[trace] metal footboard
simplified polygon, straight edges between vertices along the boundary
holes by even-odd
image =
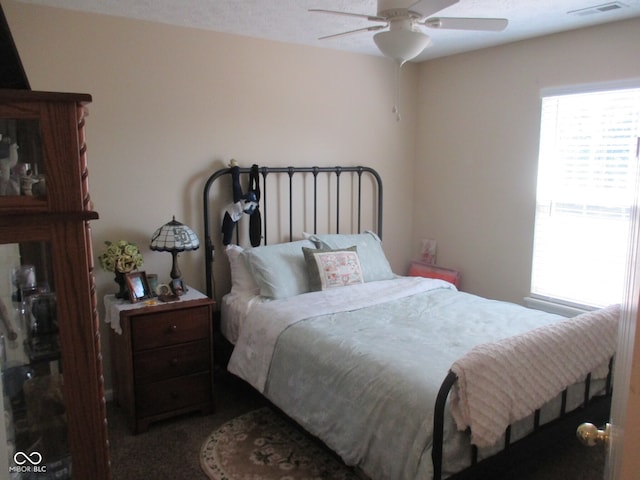
[[[548,444],[548,439],[563,436],[576,437],[573,433],[580,422],[595,420],[605,421],[608,417],[612,392],[612,381],[613,357],[609,362],[609,368],[605,386],[605,395],[591,397],[591,373],[585,378],[584,396],[582,406],[569,412],[566,412],[567,388],[562,393],[560,416],[553,421],[540,425],[540,409],[536,410],[533,417],[533,431],[525,437],[515,442],[511,443],[511,425],[506,429],[505,436],[504,449],[495,455],[479,461],[477,447],[472,445],[469,453],[471,466],[466,469],[447,478],[451,480],[460,480],[486,478],[491,478],[508,468],[506,461],[512,462],[519,457],[540,449]],[[457,380],[456,374],[450,371],[442,383],[438,394],[434,409],[432,458],[433,466],[433,480],[442,480],[444,451],[444,424],[446,405],[450,392]]]

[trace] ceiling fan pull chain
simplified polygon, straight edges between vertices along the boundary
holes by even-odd
[[[400,102],[400,98],[401,68],[402,64],[400,62],[396,62],[396,80],[395,78],[396,85],[396,89],[395,102],[392,111],[396,116],[396,120],[399,121],[401,120],[400,107],[399,109]]]

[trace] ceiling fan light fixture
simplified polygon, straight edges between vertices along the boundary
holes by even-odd
[[[403,29],[395,29],[376,33],[373,38],[378,48],[384,55],[393,59],[401,65],[417,56],[426,48],[432,44],[430,37],[423,32]]]

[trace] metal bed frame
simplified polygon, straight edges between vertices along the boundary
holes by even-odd
[[[549,445],[551,439],[575,439],[575,431],[578,424],[585,421],[606,421],[609,414],[612,390],[612,370],[613,358],[609,363],[609,372],[606,382],[605,395],[591,397],[591,373],[585,380],[584,402],[582,406],[569,412],[566,411],[567,389],[562,394],[562,402],[559,418],[544,424],[540,425],[540,410],[536,411],[534,417],[533,432],[518,441],[511,442],[511,427],[506,428],[504,450],[478,461],[478,449],[472,445],[469,453],[471,466],[448,477],[449,480],[465,480],[495,478],[513,465],[513,459],[526,458],[533,452],[542,450]],[[382,237],[382,212],[383,198],[381,177],[374,169],[362,166],[350,167],[258,167],[261,201],[263,242],[267,245],[268,219],[269,211],[267,203],[267,184],[266,179],[269,174],[284,174],[288,176],[289,211],[288,215],[289,241],[293,240],[294,215],[293,206],[293,177],[297,174],[313,174],[312,194],[313,198],[313,233],[317,233],[318,217],[318,189],[317,178],[320,173],[325,173],[335,178],[336,217],[335,234],[340,232],[340,182],[342,173],[354,173],[357,177],[357,232],[361,230],[362,178],[365,173],[371,175],[375,182],[377,198],[377,234]],[[445,406],[450,392],[457,380],[456,374],[449,372],[439,390],[434,409],[432,460],[434,469],[434,480],[442,480]],[[223,168],[212,174],[205,183],[203,199],[206,277],[207,296],[213,298],[213,277],[214,243],[212,233],[210,190],[215,181],[231,174],[231,168]],[[241,179],[250,174],[252,168],[240,168]],[[218,224],[213,231],[221,235]]]

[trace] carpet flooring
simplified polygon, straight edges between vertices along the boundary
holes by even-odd
[[[113,480],[207,480],[199,465],[199,453],[202,445],[212,432],[228,420],[266,405],[266,401],[247,385],[230,376],[222,374],[216,377],[216,410],[214,414],[205,416],[197,414],[179,417],[152,424],[147,432],[136,435],[132,435],[118,406],[109,403],[107,410],[108,416]],[[587,449],[576,440],[568,445],[558,445],[542,458],[520,463],[517,469],[505,476],[504,480],[603,480],[604,453],[602,448]]]

